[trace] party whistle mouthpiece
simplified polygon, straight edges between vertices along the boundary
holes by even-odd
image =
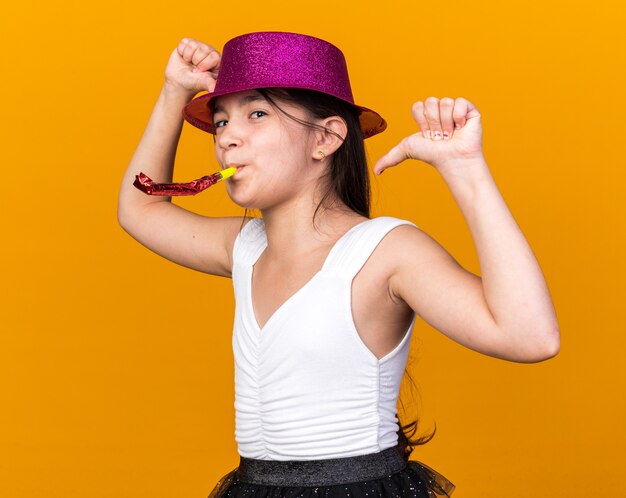
[[[194,195],[204,190],[218,182],[234,175],[237,171],[237,167],[230,167],[223,170],[186,183],[157,183],[141,172],[135,177],[134,186],[146,194],[160,196],[183,196]]]

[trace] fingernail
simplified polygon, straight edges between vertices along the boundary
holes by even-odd
[[[439,131],[435,131],[434,134],[434,140],[440,140],[442,139],[441,132]]]
[[[426,130],[426,138],[431,139],[431,132],[430,130]]]
[[[447,139],[445,140],[449,139],[449,135],[450,136],[448,132],[446,131],[444,131],[443,134],[444,139]]]

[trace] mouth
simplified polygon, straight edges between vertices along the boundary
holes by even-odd
[[[232,163],[228,163],[224,169],[232,167],[234,167],[239,171],[245,167],[245,165],[243,164]]]

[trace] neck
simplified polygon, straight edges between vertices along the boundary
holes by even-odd
[[[319,209],[314,222],[313,218],[317,204],[306,198],[293,199],[289,204],[284,204],[262,211],[268,243],[267,252],[278,254],[284,259],[296,259],[301,255],[315,251],[322,246],[332,244],[349,229],[366,218],[350,210],[341,202],[334,203],[333,207]]]

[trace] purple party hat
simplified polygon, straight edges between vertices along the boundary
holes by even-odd
[[[318,91],[338,98],[354,106],[359,112],[359,123],[365,139],[385,130],[387,125],[385,120],[373,110],[355,104],[350,84],[345,57],[337,47],[328,42],[312,36],[286,32],[256,32],[242,35],[232,39],[225,44],[214,91],[193,99],[183,110],[183,116],[192,125],[210,133],[215,133],[209,103],[215,97],[241,91],[262,88],[294,88]]]

